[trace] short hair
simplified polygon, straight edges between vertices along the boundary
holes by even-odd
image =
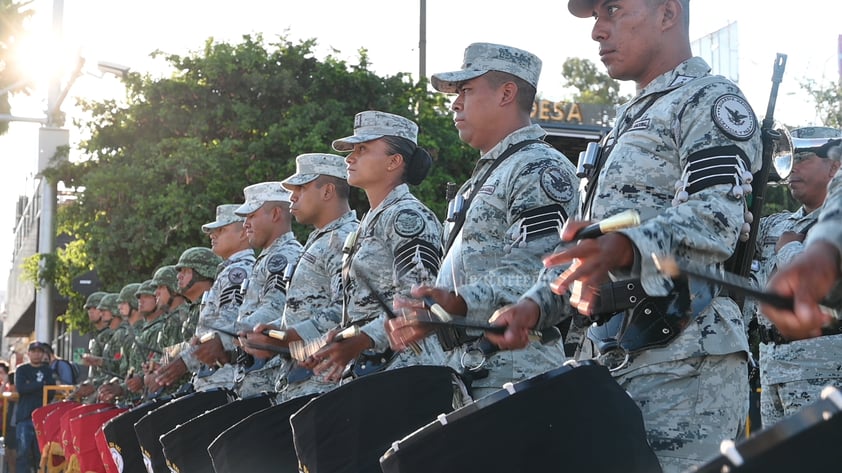
[[[518,90],[516,100],[519,108],[523,111],[530,113],[533,107],[535,97],[537,92],[535,87],[530,83],[518,77],[511,74],[499,71],[490,71],[482,76],[495,88],[499,87],[508,82],[514,82]]]
[[[336,190],[337,196],[342,199],[347,200],[350,195],[350,187],[346,180],[338,177],[326,175],[320,175],[315,181],[316,188],[320,188],[327,184],[333,184]]]

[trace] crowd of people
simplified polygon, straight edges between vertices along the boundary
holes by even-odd
[[[794,312],[748,302],[741,309],[729,293],[677,282],[658,270],[650,255],[664,255],[718,268],[730,257],[752,220],[745,201],[762,160],[759,123],[741,90],[690,53],[688,0],[570,0],[567,5],[574,16],[595,19],[592,34],[611,78],[634,81],[638,93],[621,108],[592,168],[577,170],[567,157],[543,141],[544,131],[529,120],[543,63],[528,51],[492,43],[469,44],[460,70],[431,75],[431,86],[454,97],[451,108],[460,139],[480,153],[473,172],[453,196],[444,222],[412,194],[411,186],[423,182],[434,162],[418,142],[418,125],[407,117],[370,109],[353,117],[353,134],[331,142],[337,154],[309,153],[296,156],[296,173],[280,181],[254,183],[243,190],[244,203],[220,202],[214,220],[202,226],[211,246],[186,249],[175,263],[160,266],[148,280],[126,285],[118,293],[92,293],[84,304],[96,332],[82,361],[91,371],[71,396],[81,403],[114,403],[128,407],[187,393],[224,389],[243,400],[268,395],[278,404],[339,389],[370,373],[420,365],[450,367],[464,385],[453,405],[458,407],[562,366],[568,359],[599,361],[638,406],[647,441],[663,472],[682,472],[717,455],[722,441],[740,439],[748,413],[749,321],[760,320],[764,425],[772,425],[815,399],[823,384],[839,384],[839,358],[833,356],[838,331],[823,329],[828,316],[817,307],[840,275],[840,134],[810,136],[811,128],[795,134],[790,188],[802,209],[762,219],[758,240],[758,281],[795,300]],[[67,367],[49,370],[49,346],[35,341],[29,348],[30,363],[16,370],[18,472],[27,472],[38,453],[30,415],[45,383],[75,384]],[[583,228],[627,210],[648,211],[654,215],[636,225],[581,240]],[[359,218],[348,204],[350,187],[363,189],[371,209]],[[292,218],[313,229],[302,246],[291,231]],[[694,291],[691,307],[676,311],[674,300]],[[498,331],[481,330],[488,323],[505,328]]]

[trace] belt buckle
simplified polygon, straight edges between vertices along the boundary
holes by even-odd
[[[463,368],[473,372],[480,370],[485,365],[487,358],[484,352],[474,344],[466,349],[460,358],[460,363]]]

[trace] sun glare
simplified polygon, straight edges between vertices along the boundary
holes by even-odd
[[[30,84],[39,86],[48,84],[52,79],[61,79],[72,70],[77,55],[66,49],[64,45],[55,40],[53,35],[49,28],[42,28],[37,24],[30,24],[25,35],[20,38],[15,49],[14,59],[25,80],[29,81]]]

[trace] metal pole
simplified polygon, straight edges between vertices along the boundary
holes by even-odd
[[[419,82],[426,77],[426,10],[426,0],[420,0],[420,16],[419,49]]]
[[[56,183],[41,174],[39,186],[41,205],[39,222],[38,253],[47,256],[54,254],[55,249]],[[41,290],[36,292],[35,323],[35,338],[40,341],[49,342],[53,339],[52,332],[54,316],[54,290],[53,285],[46,281],[41,281]],[[63,125],[55,122],[60,110],[62,91],[60,74],[56,73],[51,78],[48,91],[46,128],[52,128]],[[54,47],[60,47],[63,34],[63,0],[54,0],[53,5],[52,39]],[[41,129],[39,135],[39,173],[43,172],[48,163],[47,159],[40,159],[45,154],[55,155],[55,148],[48,143],[46,129]],[[44,265],[44,258],[41,262],[42,270]]]

